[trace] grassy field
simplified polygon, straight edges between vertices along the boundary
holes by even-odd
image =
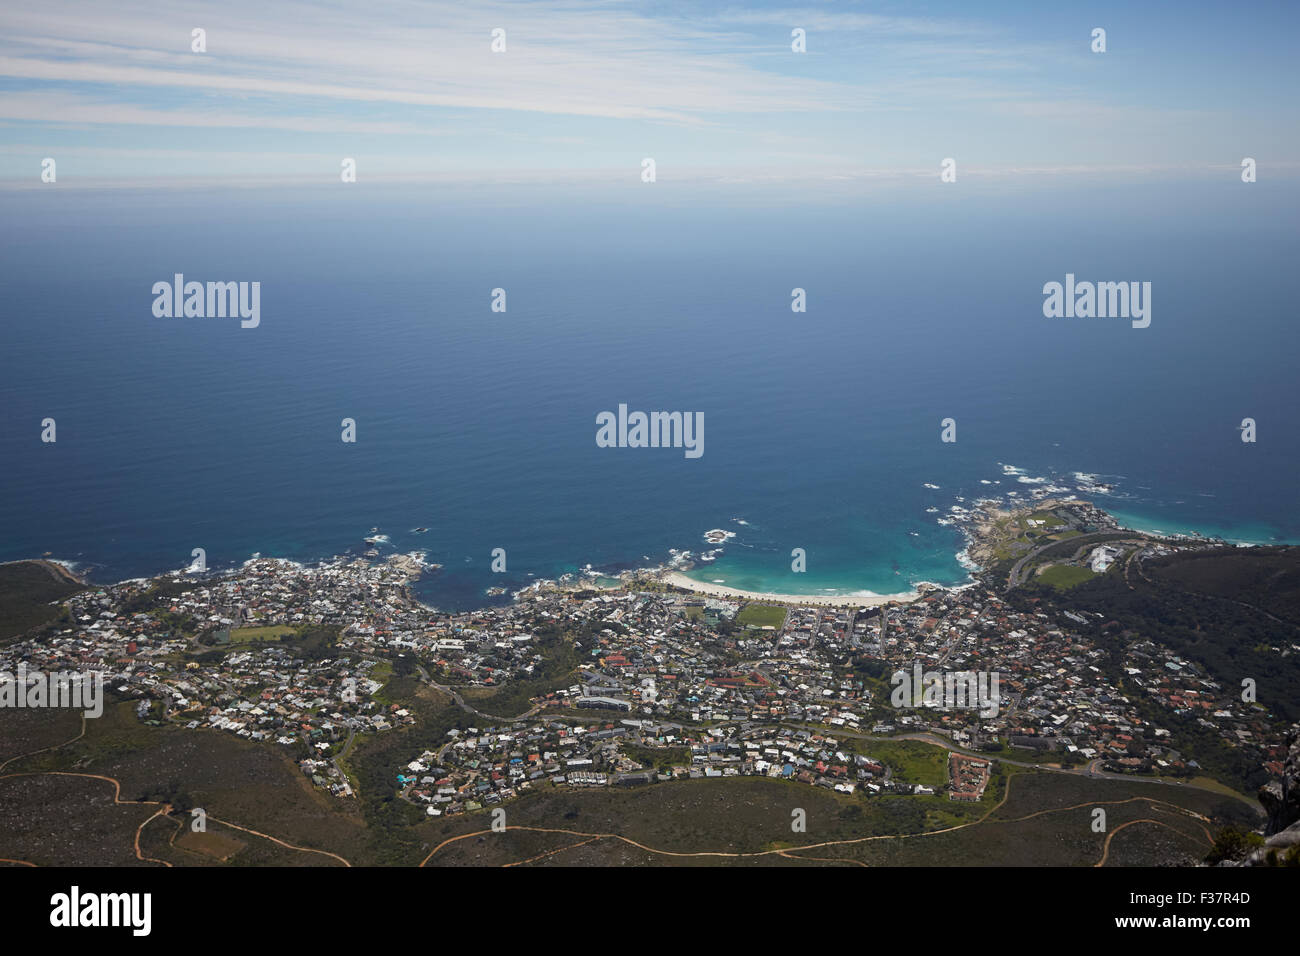
[[[1040,750],[1030,748],[1014,747],[1008,743],[1003,751],[994,756],[1003,756],[1007,759],[1034,764],[1041,764],[1058,760],[1059,756],[1050,749]]]
[[[748,604],[738,612],[735,619],[736,623],[743,626],[760,628],[766,626],[777,628],[783,626],[786,616],[786,609],[782,607],[756,604]]]
[[[863,741],[851,740],[841,741],[856,752],[885,764],[894,769],[894,780],[938,788],[948,783],[948,751],[941,747],[919,741],[908,740],[886,741]]]
[[[279,641],[296,633],[294,628],[286,625],[273,625],[269,626],[256,626],[231,629],[231,644],[270,641]]]
[[[1054,514],[1050,512],[1037,512],[1027,516],[1031,519],[1043,523],[1038,527],[1051,528],[1065,524],[1065,521]]]
[[[231,859],[247,846],[246,842],[226,833],[216,832],[222,829],[218,826],[207,832],[195,832],[187,827],[173,842],[174,846],[189,852],[203,855],[224,863]]]
[[[1090,568],[1064,565],[1053,565],[1046,568],[1036,576],[1035,581],[1061,589],[1067,589],[1093,579],[1096,575]]]

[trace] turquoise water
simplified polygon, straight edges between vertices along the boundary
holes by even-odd
[[[1264,523],[1249,523],[1227,524],[1219,520],[1198,520],[1194,519],[1174,520],[1135,515],[1129,512],[1108,508],[1125,526],[1142,531],[1164,534],[1192,534],[1221,539],[1233,544],[1262,545],[1295,544],[1300,543],[1295,537],[1284,534],[1282,530],[1276,526]]]

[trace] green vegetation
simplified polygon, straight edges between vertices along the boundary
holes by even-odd
[[[791,855],[760,858],[771,865],[834,865],[836,858],[882,865],[1088,865],[1100,860],[1104,834],[1092,834],[1087,825],[1088,801],[1115,801],[1108,812],[1112,830],[1126,821],[1159,816],[1167,838],[1154,843],[1137,827],[1112,842],[1111,863],[1145,865],[1201,859],[1208,849],[1197,822],[1154,810],[1147,801],[1119,802],[1135,796],[1176,803],[1243,832],[1251,824],[1241,803],[1200,791],[1020,770],[997,765],[984,800],[977,804],[951,802],[944,796],[846,796],[788,781],[749,777],[679,781],[629,789],[576,790],[541,788],[510,804],[510,826],[562,827],[590,833],[618,833],[654,849],[679,852],[748,853],[788,848]],[[168,799],[296,844],[339,852],[356,865],[414,865],[447,838],[486,828],[483,813],[434,820],[394,794],[395,777],[414,753],[441,748],[451,727],[477,722],[415,677],[394,677],[392,692],[420,718],[415,726],[379,736],[358,737],[349,761],[360,786],[359,804],[316,793],[279,750],[220,734],[145,727],[134,720],[132,703],[117,704],[87,728],[87,737],[23,762],[22,769],[77,769],[121,778],[124,799]],[[105,798],[105,782],[84,779],[25,777],[4,782],[0,797],[0,855],[51,865],[126,865],[134,861],[133,839],[154,808],[114,804]],[[513,829],[504,834],[452,843],[431,859],[433,865],[514,863],[571,845],[552,860],[561,865],[751,865],[755,857],[669,857],[608,838],[576,843],[570,836]],[[333,864],[212,823],[214,847],[176,836],[183,816],[147,826],[141,834],[144,854],[186,865],[252,865]],[[929,784],[945,757],[942,749],[917,741],[853,741],[869,753]],[[49,838],[65,827],[68,798],[84,805],[90,839],[73,843]],[[32,718],[63,723],[29,735],[22,745],[69,739],[76,726],[67,713],[41,712]],[[790,832],[793,807],[806,811],[807,832]],[[827,843],[803,856],[799,846]],[[641,748],[661,759],[673,752]],[[1279,851],[1278,866],[1294,860]]]
[[[1041,527],[1051,528],[1060,526],[1065,524],[1065,520],[1050,512],[1040,511],[1029,516],[1029,519],[1042,522]]]
[[[1043,570],[1035,577],[1038,582],[1061,589],[1069,589],[1094,578],[1096,574],[1090,568],[1067,565],[1051,565]]]
[[[358,739],[348,757],[348,774],[354,783],[370,839],[370,850],[377,864],[409,866],[419,862],[429,845],[416,828],[427,819],[421,809],[395,795],[396,778],[413,756],[426,750],[437,751],[448,742],[447,732],[454,728],[467,729],[474,719],[452,703],[448,697],[420,684],[414,677],[391,680],[386,690],[417,715],[416,724],[390,733]]]
[[[1224,861],[1241,861],[1252,851],[1264,845],[1264,838],[1258,834],[1235,826],[1226,826],[1216,834],[1214,843],[1209,854],[1204,861],[1212,866]]]
[[[1279,649],[1300,639],[1300,605],[1300,549],[1258,549],[1212,548],[1147,560],[1131,575],[1103,574],[1070,588],[1067,595],[1035,578],[1008,598],[1023,610],[1053,608],[1101,614],[1080,629],[1083,636],[1109,653],[1098,665],[1145,718],[1170,730],[1180,752],[1236,791],[1252,793],[1269,778],[1255,751],[1226,743],[1215,728],[1203,726],[1191,713],[1180,714],[1157,704],[1122,671],[1127,647],[1147,639],[1203,666],[1211,678],[1225,687],[1239,687],[1244,676],[1256,680],[1260,713],[1288,723],[1300,719],[1300,702],[1293,690],[1300,685],[1300,655],[1282,655]]]
[[[1128,531],[1119,532],[1099,532],[1079,535],[1069,539],[1061,535],[1056,543],[1045,546],[1040,554],[1034,560],[1050,560],[1056,558],[1070,558],[1082,548],[1093,547],[1113,541],[1133,539],[1140,536]]]
[[[185,615],[172,615],[165,606],[171,598],[180,596],[200,586],[200,582],[183,579],[154,581],[143,591],[122,603],[120,609],[122,614],[129,615],[141,612],[149,613],[172,626],[190,632],[194,631],[194,622]],[[223,579],[204,579],[203,586],[219,583]]]
[[[49,731],[30,741],[55,748],[11,764],[6,773],[58,770],[101,775],[121,781],[121,800],[165,799],[180,807],[197,806],[208,810],[210,831],[236,837],[247,844],[231,862],[241,865],[333,864],[329,859],[290,850],[268,840],[228,830],[211,821],[214,816],[273,836],[298,846],[329,849],[357,863],[368,863],[367,838],[354,804],[315,791],[281,747],[242,740],[227,733],[145,725],[136,720],[134,702],[110,703],[101,718],[85,721],[85,735],[73,741],[81,723],[68,713],[52,710],[33,712],[40,720],[52,722]],[[52,866],[130,865],[137,863],[133,847],[137,829],[158,808],[113,803],[111,782],[90,778],[32,776],[0,781],[0,855]],[[220,861],[168,844],[187,814],[153,822],[139,834],[144,854],[190,866]],[[67,831],[71,807],[86,830],[78,841],[57,838]],[[12,726],[6,714],[6,731]]]
[[[748,604],[736,614],[735,621],[738,625],[759,628],[767,626],[778,628],[783,627],[786,617],[786,608],[777,606],[753,604]]]
[[[895,781],[928,786],[938,789],[948,783],[948,751],[939,746],[915,740],[875,740],[867,741],[849,738],[839,741],[841,748],[869,757],[893,769]]]
[[[1152,559],[1144,565],[1153,581],[1171,589],[1237,602],[1263,609],[1295,625],[1300,625],[1300,548],[1213,549],[1169,558]]]
[[[965,805],[942,796],[843,796],[797,783],[754,777],[677,781],[630,789],[537,791],[510,805],[510,826],[563,827],[582,832],[617,833],[653,849],[674,852],[769,853],[765,857],[665,856],[606,839],[574,845],[573,836],[511,830],[495,838],[464,840],[448,845],[430,861],[430,865],[501,865],[571,846],[549,860],[558,865],[724,866],[729,865],[834,865],[836,859],[878,865],[997,866],[1001,865],[1084,866],[1099,862],[1107,834],[1093,833],[1088,826],[1089,801],[1116,802],[1107,809],[1110,827],[1153,816],[1152,804],[1130,797],[1154,798],[1212,816],[1216,797],[1180,788],[997,768],[982,802]],[[1112,841],[1109,860],[1131,866],[1195,862],[1207,852],[1206,838],[1195,821],[1166,811],[1165,839],[1155,842],[1138,826]],[[443,820],[428,826],[430,844],[485,827],[481,814]],[[793,834],[790,825],[792,807],[806,811],[807,831]],[[819,844],[805,855],[798,847]]]
[[[661,748],[654,748],[625,744],[620,746],[620,751],[626,756],[641,763],[645,767],[655,769],[662,772],[666,772],[675,766],[690,765],[691,757],[689,749],[685,747]]]
[[[57,603],[84,589],[44,562],[25,561],[0,565],[0,641],[13,638],[33,628],[67,619],[66,611]]]
[[[574,646],[574,636],[562,631],[552,623],[538,623],[534,631],[535,639],[532,646],[544,659],[535,666],[534,675],[526,680],[514,680],[489,693],[465,691],[464,696],[479,710],[499,717],[515,717],[527,712],[532,705],[532,699],[566,687],[572,683],[578,662],[578,654]],[[493,660],[490,656],[485,662],[493,667]]]
[[[382,686],[373,695],[374,699],[386,707],[398,702],[389,691],[389,686],[393,681],[394,677],[409,678],[415,671],[415,664],[413,660],[404,656],[397,658],[396,665],[388,661],[380,661],[366,673],[367,678],[379,682]]]
[[[232,629],[230,633],[231,643],[236,644],[243,643],[269,641],[278,641],[282,638],[297,633],[293,627],[281,625],[273,626],[256,626],[236,628]]]
[[[761,860],[776,865],[892,864],[1087,865],[1101,860],[1104,837],[1088,828],[1088,802],[1108,802],[1112,836],[1123,823],[1144,820],[1108,846],[1107,865],[1236,860],[1260,847],[1249,805],[1225,786],[1205,790],[1037,772],[996,762],[988,790],[976,805],[944,796],[841,794],[782,779],[734,777],[585,791],[539,785],[508,805],[510,824],[624,835],[654,848],[685,853],[716,850],[716,857],[666,857],[617,840],[521,831],[462,840],[439,853],[433,864],[521,862],[557,849],[553,863],[716,865],[757,862],[734,855],[789,848]],[[358,734],[335,758],[357,790],[358,801],[336,799],[313,789],[283,749],[215,732],[142,724],[132,702],[115,703],[75,741],[79,721],[69,714],[18,713],[8,718],[0,758],[49,745],[53,750],[23,758],[16,769],[71,769],[121,778],[123,799],[167,800],[182,810],[192,805],[303,846],[329,848],[360,864],[412,865],[445,839],[485,828],[486,813],[433,819],[395,794],[396,776],[416,754],[443,748],[449,729],[489,726],[422,679],[415,656],[395,654],[359,671],[384,684],[378,701],[411,709],[417,722],[382,735]],[[1108,655],[1097,662],[1146,719],[1171,730],[1182,754],[1243,790],[1253,789],[1258,755],[1226,744],[1214,731],[1155,703],[1123,673],[1124,653],[1135,641],[1155,641],[1199,662],[1221,683],[1235,686],[1243,672],[1259,680],[1260,697],[1275,716],[1299,705],[1292,690],[1300,684],[1300,659],[1279,654],[1300,631],[1300,561],[1294,553],[1232,549],[1147,562],[1145,573],[1096,575],[1085,568],[1055,565],[1007,600],[1023,609],[1096,611],[1079,630]],[[134,861],[133,840],[153,809],[108,802],[103,780],[15,778],[0,785],[0,855],[52,865],[106,865]],[[463,690],[472,707],[504,717],[522,714],[533,698],[574,682],[576,667],[598,650],[605,622],[590,622],[573,631],[543,619],[530,622],[537,658],[531,678]],[[214,828],[211,840],[169,839],[180,820],[163,818],[140,833],[145,854],[181,863],[254,865],[320,862],[250,834]],[[890,768],[894,781],[942,789],[948,778],[948,751],[923,741],[847,738],[823,726],[841,751],[866,755]],[[337,632],[328,626],[235,628],[232,642],[285,641],[306,657],[337,656]],[[833,666],[838,680],[852,673],[885,700],[889,690],[885,663],[844,653]],[[687,747],[656,748],[623,743],[619,748],[631,759],[660,771],[691,762]],[[90,846],[49,839],[66,825],[66,800],[85,803]],[[751,603],[737,616],[736,627],[781,627],[785,608]],[[165,597],[191,582],[170,582],[145,592],[131,603],[165,621]],[[1170,811],[1170,802],[1210,817],[1219,834],[1211,848],[1200,823]],[[1006,749],[1008,760],[1079,762],[1082,757]],[[807,833],[790,832],[791,807],[807,811]],[[1268,855],[1275,865],[1300,865],[1300,849]],[[17,592],[0,572],[0,611]],[[1068,560],[1079,543],[1062,541],[1056,560]],[[218,660],[231,649],[206,649],[197,659]],[[802,858],[798,846],[822,844]]]

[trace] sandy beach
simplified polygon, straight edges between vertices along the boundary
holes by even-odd
[[[906,603],[920,597],[919,592],[913,591],[887,595],[863,596],[841,595],[802,595],[753,592],[722,585],[698,581],[680,572],[670,571],[662,574],[660,579],[665,583],[694,592],[717,597],[754,601],[764,601],[791,604],[842,607],[872,607],[892,603]]]

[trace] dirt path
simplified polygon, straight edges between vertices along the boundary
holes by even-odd
[[[0,764],[0,772],[11,763],[23,759],[27,757],[54,750],[59,749],[80,739],[85,735],[87,727],[86,721],[87,719],[83,713],[82,718],[81,731],[77,736],[65,742],[48,747],[22,754],[9,758]]]
[[[155,819],[172,811],[171,805],[157,801],[127,801],[121,799],[121,784],[117,779],[103,775],[62,771],[39,771],[33,772],[9,774],[0,776],[0,781],[22,777],[53,776],[74,777],[99,780],[110,783],[114,786],[114,805],[157,806],[158,810],[138,826],[135,834],[134,848],[137,859],[170,867],[174,865],[169,862],[144,856],[139,842],[144,828]],[[291,850],[317,854],[332,858],[347,867],[351,867],[350,862],[337,854],[327,851],[297,846],[265,833],[241,826],[209,815],[207,819],[227,827],[264,839]]]
[[[880,840],[900,840],[948,833],[985,823],[995,813],[1005,805],[1010,796],[1012,777],[1007,780],[1006,792],[1000,801],[977,820],[937,830],[911,834],[877,835],[766,850],[745,852],[707,851],[671,851],[651,847],[617,833],[591,833],[560,828],[544,828],[509,824],[505,829],[528,832],[553,833],[582,838],[581,842],[570,844],[506,866],[520,866],[604,839],[612,839],[649,853],[675,858],[757,858],[776,855],[792,859],[810,859],[868,865],[849,858],[805,858],[791,855],[814,849],[853,845]],[[996,823],[1015,823],[1047,814],[1100,806],[1115,806],[1140,801],[1172,808],[1178,813],[1208,822],[1208,818],[1189,810],[1151,797],[1141,796],[1115,801],[1090,801],[1066,807],[1048,809]],[[462,840],[492,834],[491,829],[471,832],[447,839],[435,846],[420,864],[423,868],[443,848]],[[1110,842],[1115,834],[1135,821],[1129,821],[1108,834],[1099,866],[1104,864],[1108,856]],[[1146,821],[1168,826],[1159,821]],[[1174,827],[1168,827],[1184,835]]]

